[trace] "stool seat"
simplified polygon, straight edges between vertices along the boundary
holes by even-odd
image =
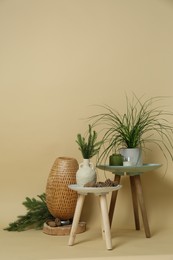
[[[68,186],[69,188],[78,192],[78,197],[76,206],[72,225],[69,240],[67,245],[72,246],[74,243],[74,239],[75,241],[77,227],[79,222],[82,209],[84,203],[85,197],[88,193],[91,193],[99,197],[101,211],[102,217],[103,227],[102,232],[105,234],[106,246],[107,249],[110,250],[112,249],[112,244],[111,237],[110,224],[109,220],[107,204],[106,195],[107,193],[118,190],[123,186],[119,185],[111,187],[83,187],[76,184],[72,184]]]

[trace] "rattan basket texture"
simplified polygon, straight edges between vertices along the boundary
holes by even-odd
[[[51,169],[50,173],[48,177],[46,189],[46,201],[48,209],[52,215],[56,218],[58,218],[61,220],[68,220],[73,218],[77,200],[77,192],[74,191],[68,188],[68,185],[77,183],[76,182],[76,173],[79,167],[77,160],[73,158],[67,157],[58,157],[55,161]]]

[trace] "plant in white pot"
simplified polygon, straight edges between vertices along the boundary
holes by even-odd
[[[76,141],[82,154],[83,158],[83,162],[79,164],[79,168],[76,174],[76,181],[78,185],[83,186],[88,183],[91,182],[96,182],[96,173],[92,162],[90,162],[90,159],[99,152],[102,141],[97,142],[97,133],[94,129],[93,131],[91,125],[87,126],[89,127],[88,132],[86,136],[82,136],[81,134],[77,134],[77,138]]]
[[[147,143],[151,143],[157,146],[161,151],[166,159],[169,157],[173,160],[173,124],[169,122],[170,118],[173,116],[173,112],[165,110],[162,105],[159,105],[161,100],[162,101],[168,97],[152,97],[145,100],[142,98],[137,98],[134,94],[131,100],[126,96],[126,111],[122,114],[113,108],[107,105],[103,106],[98,106],[105,111],[98,114],[91,116],[90,119],[92,122],[92,126],[101,128],[102,136],[102,149],[99,155],[97,163],[105,162],[110,155],[114,149],[118,147],[120,152],[123,156],[128,157],[128,155],[124,154],[124,148],[133,149],[137,149],[141,154],[141,149],[147,147]],[[136,164],[142,164],[141,157],[136,159]],[[130,158],[126,158],[127,160]]]

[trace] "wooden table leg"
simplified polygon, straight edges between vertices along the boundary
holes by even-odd
[[[110,204],[109,210],[109,214],[110,228],[112,224],[113,217],[115,206],[116,201],[118,192],[118,190],[116,190],[112,192]],[[114,180],[115,181],[119,184],[120,183],[121,175],[115,175]]]
[[[74,244],[75,236],[76,238],[76,233],[78,225],[80,218],[81,213],[86,194],[80,194],[79,193],[78,198],[75,211],[73,220],[71,230],[69,239],[68,244],[70,246]]]
[[[133,208],[134,214],[135,224],[136,230],[140,230],[140,224],[139,217],[138,206],[137,195],[136,191],[135,180],[134,181],[135,176],[130,176],[131,191],[132,195]]]
[[[144,227],[145,231],[146,237],[149,238],[151,237],[148,221],[147,214],[144,201],[142,187],[140,176],[141,175],[135,175],[134,178],[136,189],[138,200],[140,207],[143,220]]]
[[[100,200],[100,204],[102,216],[103,228],[104,228],[106,244],[107,249],[110,250],[112,249],[112,242],[111,237],[110,224],[108,214],[107,203],[106,198],[106,194],[102,194],[99,196]]]

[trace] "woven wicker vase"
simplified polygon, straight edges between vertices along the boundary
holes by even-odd
[[[76,159],[67,157],[60,157],[55,160],[55,161],[50,172],[47,182],[46,191],[46,200],[47,206],[50,212],[55,218],[59,218],[61,220],[68,220],[73,218],[74,213],[77,200],[77,194],[76,192],[69,189],[68,186],[70,184],[75,184],[76,182],[76,173],[78,169],[78,163]]]

